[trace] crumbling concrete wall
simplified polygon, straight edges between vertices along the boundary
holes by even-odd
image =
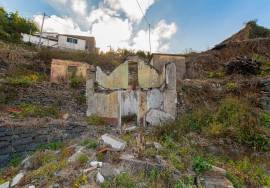
[[[82,62],[78,62],[66,60],[53,59],[51,63],[51,76],[50,78],[51,82],[55,83],[64,82],[68,82],[70,78],[71,74],[70,76],[69,68],[73,68],[75,69],[74,76],[76,76],[86,80],[87,73],[88,71],[91,67],[91,65]]]
[[[176,105],[177,101],[176,84],[176,68],[174,63],[169,63],[165,64],[161,72],[157,70],[152,66],[142,61],[138,62],[127,61],[118,67],[109,75],[105,74],[99,67],[89,75],[89,79],[87,81],[87,103],[88,107],[87,114],[88,116],[95,115],[100,116],[111,121],[108,123],[121,125],[121,118],[130,115],[137,115],[137,124],[143,124],[147,123],[155,125],[163,123],[165,121],[174,120],[176,116]]]
[[[154,53],[152,56],[151,61],[150,59],[150,64],[156,68],[157,70],[161,71],[165,64],[169,62],[172,63],[174,63],[176,66],[176,73],[177,79],[181,80],[185,78],[184,77],[186,72],[186,62],[185,57],[180,55],[174,54],[166,54]]]

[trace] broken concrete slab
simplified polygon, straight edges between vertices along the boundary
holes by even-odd
[[[127,143],[124,141],[114,136],[107,134],[105,134],[101,136],[101,140],[105,143],[104,144],[108,145],[114,149],[116,151],[123,151],[125,148]]]
[[[9,181],[7,182],[6,182],[0,185],[0,188],[9,188],[10,186],[9,187],[10,183]]]
[[[163,148],[163,147],[160,143],[156,142],[153,142],[154,147],[158,150],[164,149]]]
[[[161,125],[165,123],[167,123],[174,120],[174,117],[172,116],[168,113],[158,110],[153,109],[149,111],[146,116],[146,123],[148,123],[148,124],[156,126],[157,125]]]
[[[101,173],[99,172],[98,172],[96,177],[96,181],[101,184],[104,183],[105,179]]]
[[[111,178],[119,174],[120,173],[118,169],[117,169],[109,163],[104,163],[104,164],[100,170],[101,174],[106,178]]]
[[[97,167],[102,167],[103,163],[98,161],[91,161],[90,164],[93,168],[94,167],[99,168]]]
[[[119,156],[121,161],[122,161],[122,166],[123,164],[125,169],[129,169],[133,172],[131,173],[139,173],[143,170],[147,173],[154,169],[157,170],[161,170],[159,171],[166,169],[166,166],[160,165],[162,164],[153,163],[149,161],[144,161],[133,158],[131,155],[125,155],[127,154]]]
[[[204,186],[207,188],[234,188],[233,184],[226,178],[224,177],[205,177],[204,180]]]
[[[22,172],[21,172],[18,174],[12,179],[11,186],[12,187],[16,186],[22,179],[24,177],[24,173]]]

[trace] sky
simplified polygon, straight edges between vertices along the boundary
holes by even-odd
[[[257,19],[259,24],[264,26],[270,28],[270,0],[136,0],[118,0],[0,0],[0,6],[4,7],[7,11],[18,11],[23,16],[34,20],[40,27],[42,19],[42,13],[45,12],[46,16],[44,24],[44,31],[55,32],[66,34],[76,34],[96,37],[97,47],[106,52],[111,47],[115,49],[122,48],[149,51],[149,37],[148,22],[150,25],[150,31],[152,52],[175,53],[182,53],[190,51],[203,51],[213,47],[244,27],[245,23],[251,20]]]

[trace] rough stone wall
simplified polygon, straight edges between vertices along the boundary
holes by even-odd
[[[144,123],[145,117],[152,110],[156,110],[160,112],[151,113],[154,117],[147,118],[152,122],[152,120],[159,117],[155,117],[156,115],[161,116],[162,119],[175,119],[176,115],[176,105],[177,101],[176,84],[176,71],[175,64],[169,63],[164,66],[161,74],[153,67],[143,62],[139,62],[135,65],[138,66],[137,76],[133,62],[126,61],[125,63],[121,65],[109,75],[104,74],[98,67],[96,72],[91,73],[87,82],[87,103],[88,107],[87,114],[88,116],[95,115],[109,119],[113,119],[119,127],[121,124],[121,118],[130,115],[136,115],[138,124]],[[132,80],[132,84],[137,83],[137,85],[127,85],[126,80]],[[135,78],[130,79],[131,75]],[[161,120],[157,122],[161,124]],[[131,67],[129,63],[133,64]],[[135,81],[137,78],[138,82]]]
[[[68,82],[69,77],[68,72],[68,67],[76,67],[77,69],[75,75],[76,73],[76,76],[86,79],[87,74],[88,70],[92,67],[89,64],[85,63],[72,61],[66,60],[53,59],[51,63],[51,82],[55,83],[64,82]]]
[[[11,156],[15,154],[22,155],[28,154],[26,152],[34,151],[40,144],[44,144],[57,141],[62,141],[66,139],[76,138],[87,132],[88,132],[88,127],[86,124],[74,122],[53,121],[46,122],[46,120],[40,121],[34,125],[29,126],[30,123],[33,123],[34,120],[28,123],[16,122],[11,123],[4,121],[0,121],[0,167],[6,165]]]

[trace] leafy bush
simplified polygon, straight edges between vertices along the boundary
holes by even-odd
[[[212,166],[209,162],[209,161],[204,158],[200,156],[196,156],[198,157],[193,158],[193,168],[194,170],[197,174],[201,174],[211,169],[212,167]]]
[[[106,123],[106,121],[101,117],[94,115],[87,117],[87,123],[90,125],[105,125]]]

